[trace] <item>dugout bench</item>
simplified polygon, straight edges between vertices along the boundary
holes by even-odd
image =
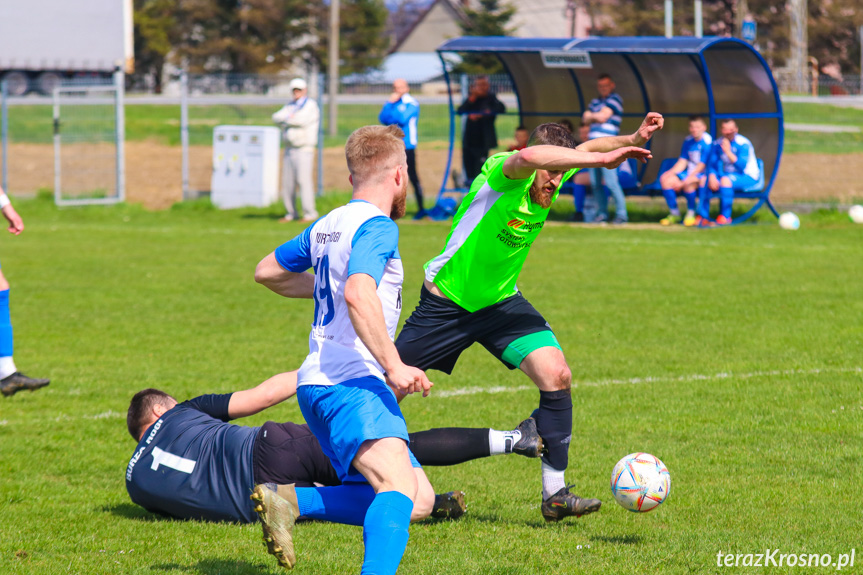
[[[699,115],[706,119],[710,133],[716,135],[721,119],[735,119],[742,134],[751,140],[762,164],[763,185],[757,190],[736,193],[734,197],[754,200],[754,205],[744,214],[732,220],[735,224],[745,221],[765,205],[778,217],[769,196],[779,168],[784,136],[784,122],[778,88],[767,63],[750,44],[734,38],[650,37],[552,38],[462,37],[446,41],[437,50],[444,67],[447,86],[451,86],[445,54],[492,54],[499,59],[512,82],[521,124],[531,130],[539,124],[568,118],[577,126],[590,100],[596,96],[596,81],[599,74],[610,73],[625,104],[621,133],[633,133],[648,111],[659,111],[665,118],[665,129],[647,144],[655,157],[646,164],[638,164],[635,184],[623,189],[627,195],[654,195],[663,159],[678,157],[681,145],[688,133],[688,116]],[[457,142],[454,94],[449,91],[450,122],[448,159],[438,197],[438,214],[445,215],[453,210],[464,189],[449,187],[453,153]]]

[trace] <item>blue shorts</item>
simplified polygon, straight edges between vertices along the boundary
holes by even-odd
[[[731,174],[724,174],[732,183],[732,187],[734,191],[744,191],[751,188],[757,184],[757,180],[743,173],[735,173]]]
[[[409,443],[407,428],[393,391],[385,382],[375,377],[367,376],[346,381],[333,386],[311,385],[299,386],[297,392],[298,402],[305,420],[318,440],[324,452],[331,461],[342,483],[366,483],[366,479],[351,465],[363,441],[393,437],[399,438]],[[421,467],[411,452],[410,457],[413,467]]]
[[[684,170],[676,174],[679,180],[683,181],[687,178],[688,174],[688,170]]]

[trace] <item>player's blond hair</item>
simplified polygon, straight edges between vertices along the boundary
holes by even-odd
[[[388,126],[365,126],[354,131],[348,139],[345,146],[345,153],[349,171],[354,181],[354,185],[373,181],[383,175],[384,170],[401,164],[405,161],[404,132],[396,125]]]

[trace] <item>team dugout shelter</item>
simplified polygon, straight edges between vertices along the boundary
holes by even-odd
[[[665,128],[648,143],[654,159],[638,166],[636,185],[625,190],[628,194],[658,194],[658,179],[661,164],[678,158],[683,141],[688,134],[689,116],[703,116],[715,140],[722,119],[735,119],[741,135],[750,139],[763,166],[762,179],[754,189],[736,195],[754,200],[750,210],[734,219],[734,223],[745,221],[765,205],[778,217],[769,196],[778,171],[783,144],[783,116],[778,89],[768,64],[750,44],[734,38],[716,37],[620,37],[560,38],[462,37],[446,41],[436,50],[445,65],[445,55],[479,53],[494,55],[500,60],[513,85],[521,124],[530,130],[541,124],[567,118],[577,127],[590,101],[597,96],[596,85],[599,74],[610,73],[623,100],[624,109],[621,134],[634,133],[648,111],[660,112],[665,118]],[[439,197],[450,191],[447,187],[456,139],[457,118],[453,110],[459,105],[450,89],[450,152]]]

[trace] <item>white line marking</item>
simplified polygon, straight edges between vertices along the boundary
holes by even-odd
[[[704,381],[728,379],[745,379],[785,375],[818,375],[822,373],[863,373],[863,368],[858,367],[850,368],[820,368],[805,370],[778,370],[760,371],[745,373],[723,372],[712,374],[694,374],[682,376],[656,377],[640,377],[625,379],[611,379],[595,381],[573,382],[571,387],[600,387],[612,385],[632,385],[652,383]],[[445,398],[480,394],[484,393],[489,394],[510,393],[533,390],[535,386],[495,386],[490,388],[474,387],[459,388],[449,390],[433,391],[430,397]]]
[[[748,379],[762,377],[797,375],[819,375],[825,373],[854,373],[863,375],[863,367],[827,368],[776,370],[757,371],[745,373],[723,372],[712,374],[694,374],[679,376],[640,377],[624,379],[611,379],[592,381],[573,382],[571,387],[601,387],[613,385],[635,385],[652,383],[705,381],[731,379]],[[429,398],[446,398],[484,394],[492,394],[513,393],[536,390],[534,385],[519,385],[518,386],[468,387],[452,389],[433,390]],[[76,419],[125,419],[125,414],[111,410],[97,414],[74,417],[65,414],[61,414],[48,420],[52,421],[72,421]],[[0,420],[0,425],[10,425],[9,420]],[[27,418],[27,423],[31,424],[36,420]]]

